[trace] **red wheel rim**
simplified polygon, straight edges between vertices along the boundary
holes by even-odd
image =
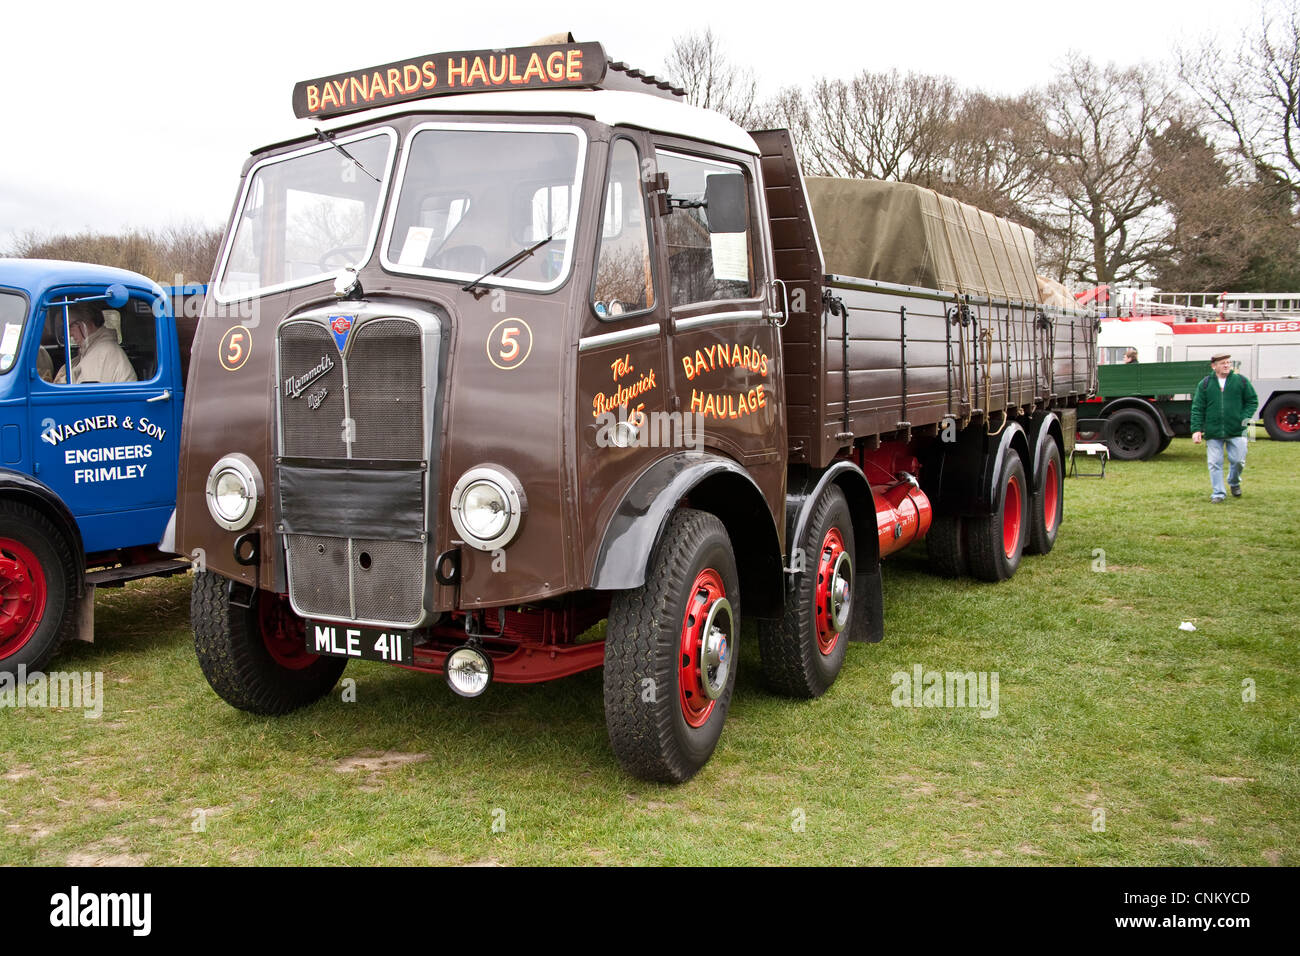
[[[1011,476],[1006,489],[1003,516],[1003,538],[1004,552],[1008,558],[1014,558],[1020,542],[1022,511],[1022,504],[1020,483],[1017,477]]]
[[[1049,534],[1055,531],[1060,497],[1060,483],[1058,467],[1055,457],[1049,458],[1045,479],[1046,483],[1043,496],[1044,518],[1044,526]]]
[[[265,646],[272,659],[287,669],[300,670],[309,666],[320,657],[306,650],[306,632],[302,621],[292,610],[287,597],[263,592],[259,595],[257,603],[259,625]]]
[[[719,574],[714,569],[708,568],[698,574],[690,591],[682,626],[678,677],[679,701],[684,718],[691,727],[701,727],[707,722],[717,702],[706,692],[703,656],[707,623],[711,607],[720,599],[725,599],[725,589]],[[727,645],[723,656],[730,654],[732,649]],[[733,635],[728,634],[728,643]]]
[[[818,566],[815,596],[815,613],[819,651],[824,656],[830,655],[839,641],[843,628],[836,626],[835,602],[836,570],[845,551],[842,535],[838,528],[833,527],[827,532],[821,548]],[[839,596],[839,601],[848,602],[851,591],[851,568],[850,564],[850,580],[844,584],[848,590]]]
[[[40,562],[28,547],[12,539],[0,538],[0,659],[7,658],[25,646],[41,623],[46,605],[47,593],[46,579]]]
[[[1280,430],[1290,433],[1300,432],[1300,407],[1292,405],[1280,408],[1275,415],[1275,423]]]

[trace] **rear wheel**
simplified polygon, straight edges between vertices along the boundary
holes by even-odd
[[[925,538],[930,567],[936,574],[950,578],[962,577],[969,573],[969,562],[964,537],[963,518],[958,515],[943,514],[934,516],[929,530]]]
[[[1024,550],[1031,554],[1045,554],[1051,551],[1057,537],[1063,513],[1063,479],[1064,473],[1060,451],[1055,441],[1045,437],[1038,468],[1039,487],[1031,494],[1029,508],[1029,530]]]
[[[74,630],[81,596],[77,591],[77,571],[72,545],[43,514],[19,502],[0,501],[0,673],[17,674],[21,665],[27,673],[39,671]]]
[[[996,506],[992,514],[964,519],[971,573],[977,578],[988,581],[998,581],[1010,578],[1018,568],[1023,552],[1028,530],[1028,497],[1024,466],[1019,456],[1008,449],[999,476]]]
[[[347,659],[307,653],[304,621],[293,612],[286,597],[263,591],[256,592],[251,609],[230,602],[227,579],[210,572],[197,572],[192,593],[192,618],[197,656],[205,676],[216,693],[234,707],[253,713],[267,715],[283,714],[308,705],[327,695],[337,682],[347,664]]]
[[[1160,430],[1157,424],[1148,413],[1132,408],[1119,410],[1109,417],[1111,438],[1108,444],[1110,457],[1121,460],[1144,460],[1151,457],[1157,453],[1160,441]]]
[[[816,502],[799,545],[802,560],[801,569],[795,580],[794,595],[787,602],[781,621],[760,621],[758,630],[763,671],[768,686],[777,693],[800,698],[816,698],[825,692],[834,682],[844,662],[853,612],[855,540],[848,503],[841,489],[831,484]]]
[[[1265,428],[1272,439],[1279,441],[1300,441],[1300,394],[1286,394],[1273,397],[1267,404],[1262,415]]]
[[[719,518],[701,511],[682,508],[669,519],[642,587],[616,594],[611,604],[605,640],[604,695],[607,727],[612,749],[626,771],[645,780],[682,783],[700,770],[709,759],[720,737],[734,688],[740,619],[738,574],[730,540]]]

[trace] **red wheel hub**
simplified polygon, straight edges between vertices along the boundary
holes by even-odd
[[[1049,534],[1055,531],[1060,497],[1060,484],[1059,471],[1056,459],[1052,458],[1048,461],[1043,498],[1044,516],[1044,527]]]
[[[0,659],[7,658],[25,646],[41,623],[46,605],[47,593],[46,577],[39,561],[27,546],[9,538],[0,538]]]
[[[715,707],[717,698],[725,685],[733,651],[733,620],[720,575],[713,568],[706,568],[698,574],[689,593],[682,628],[678,675],[679,701],[685,721],[692,727],[701,727],[707,722]]]
[[[1003,517],[1003,546],[1007,558],[1014,558],[1020,542],[1022,519],[1022,493],[1018,477],[1012,476],[1008,483],[1005,494]]]
[[[839,641],[847,617],[852,590],[852,570],[851,561],[846,554],[842,536],[838,528],[832,527],[826,534],[819,555],[815,596],[815,615],[819,650],[822,655],[830,655]]]
[[[257,603],[258,621],[265,647],[272,658],[283,667],[293,670],[305,669],[317,660],[320,656],[306,651],[306,634],[303,622],[292,610],[287,597],[263,592],[258,597]]]
[[[1275,416],[1275,423],[1280,430],[1291,433],[1300,432],[1300,407],[1293,405],[1280,407]]]

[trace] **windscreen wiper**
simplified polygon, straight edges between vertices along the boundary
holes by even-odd
[[[485,279],[503,270],[521,260],[532,255],[535,251],[555,238],[558,233],[552,234],[521,250],[469,283],[462,287],[462,291],[471,292]]]
[[[343,147],[334,141],[332,134],[328,134],[319,128],[314,129],[320,141],[325,143],[338,151],[355,165],[359,169],[377,183],[381,183],[381,181],[366,169],[362,163],[353,156]]]

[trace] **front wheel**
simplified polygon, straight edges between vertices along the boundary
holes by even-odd
[[[830,485],[815,504],[799,546],[800,565],[791,596],[780,621],[760,621],[758,630],[763,671],[768,686],[777,693],[798,698],[814,698],[823,694],[834,682],[844,663],[853,613],[855,543],[850,510],[845,496],[837,486]]]
[[[192,621],[197,655],[202,671],[215,692],[235,708],[262,715],[279,715],[310,705],[331,691],[348,663],[346,659],[307,652],[304,621],[292,612],[287,597],[258,590],[251,608],[242,607],[230,601],[227,579],[211,572],[196,572],[192,595]]]
[[[642,586],[616,595],[611,604],[605,640],[604,697],[607,727],[612,749],[626,771],[644,780],[679,783],[691,778],[707,763],[720,737],[734,687],[740,618],[738,573],[730,539],[720,520],[706,512],[681,508],[669,519]]]
[[[55,526],[41,513],[23,504],[6,500],[0,502],[0,673],[16,675],[21,667],[28,673],[39,671],[74,629],[81,596],[77,590],[77,570],[72,547]]]
[[[1271,439],[1278,441],[1300,441],[1300,394],[1285,394],[1273,397],[1267,404],[1262,415],[1264,426]]]

